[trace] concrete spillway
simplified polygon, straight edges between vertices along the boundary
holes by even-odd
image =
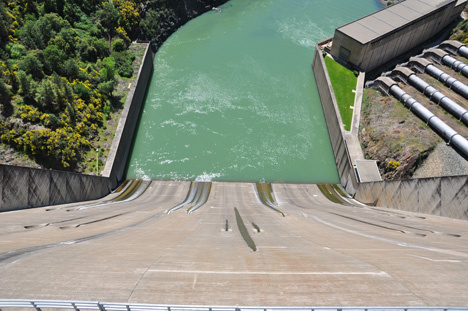
[[[75,204],[76,210],[65,212],[71,206],[56,206],[54,210],[34,209],[2,214],[0,218],[0,291],[3,298],[24,298],[91,300],[170,304],[208,304],[216,306],[256,306],[249,310],[267,309],[271,306],[290,306],[305,307],[330,305],[360,306],[365,301],[368,306],[391,306],[414,305],[415,300],[426,306],[467,305],[468,278],[460,277],[466,275],[468,258],[466,241],[467,223],[462,221],[373,207],[357,207],[345,206],[328,201],[316,185],[298,184],[273,184],[274,197],[288,213],[286,217],[263,205],[258,199],[255,184],[214,182],[207,203],[189,216],[184,209],[167,215],[167,210],[183,201],[189,191],[190,183],[153,181],[142,195],[133,201],[107,206],[102,204],[114,200],[111,196],[98,202],[95,208],[81,209]],[[239,232],[234,206],[238,212],[257,247],[255,252],[250,249]]]

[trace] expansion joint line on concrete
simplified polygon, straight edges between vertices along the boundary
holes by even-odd
[[[190,214],[202,206],[207,202],[211,190],[212,184],[211,182],[198,182],[196,181],[191,183],[188,193],[184,201],[168,210],[167,213],[169,214],[182,208],[187,206],[192,205],[191,207],[187,209],[187,214]]]

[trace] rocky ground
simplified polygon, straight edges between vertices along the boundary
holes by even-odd
[[[395,180],[411,178],[420,178],[442,176],[468,175],[468,161],[461,157],[421,120],[393,97],[389,97],[373,89],[366,89],[364,95],[361,114],[360,139],[365,157],[369,159],[377,160],[383,180]],[[399,86],[443,121],[463,136],[468,138],[468,128],[445,110],[431,101],[420,92],[411,86],[399,82]],[[442,83],[425,74],[417,74],[421,78],[464,107],[468,109],[468,101],[443,85]],[[445,67],[444,70],[464,83],[468,83],[468,79]]]
[[[416,169],[441,140],[425,123],[415,116],[406,108],[393,97],[382,96],[381,92],[371,89],[365,89],[361,114],[360,135],[360,139],[364,154],[367,159],[377,160],[380,171],[383,179],[389,180],[396,179],[403,179],[411,177]]]

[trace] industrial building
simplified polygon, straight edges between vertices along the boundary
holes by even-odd
[[[460,15],[468,0],[407,0],[335,29],[331,50],[333,56],[364,71],[371,71],[431,38],[456,19]]]

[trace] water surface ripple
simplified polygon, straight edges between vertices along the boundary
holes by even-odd
[[[153,74],[128,167],[127,178],[174,180],[260,181],[310,183],[337,183],[338,177],[327,130],[311,66],[315,42],[332,35],[336,27],[375,11],[381,7],[375,0],[232,0],[220,8],[222,12],[212,11],[191,21],[169,38],[156,55]]]

